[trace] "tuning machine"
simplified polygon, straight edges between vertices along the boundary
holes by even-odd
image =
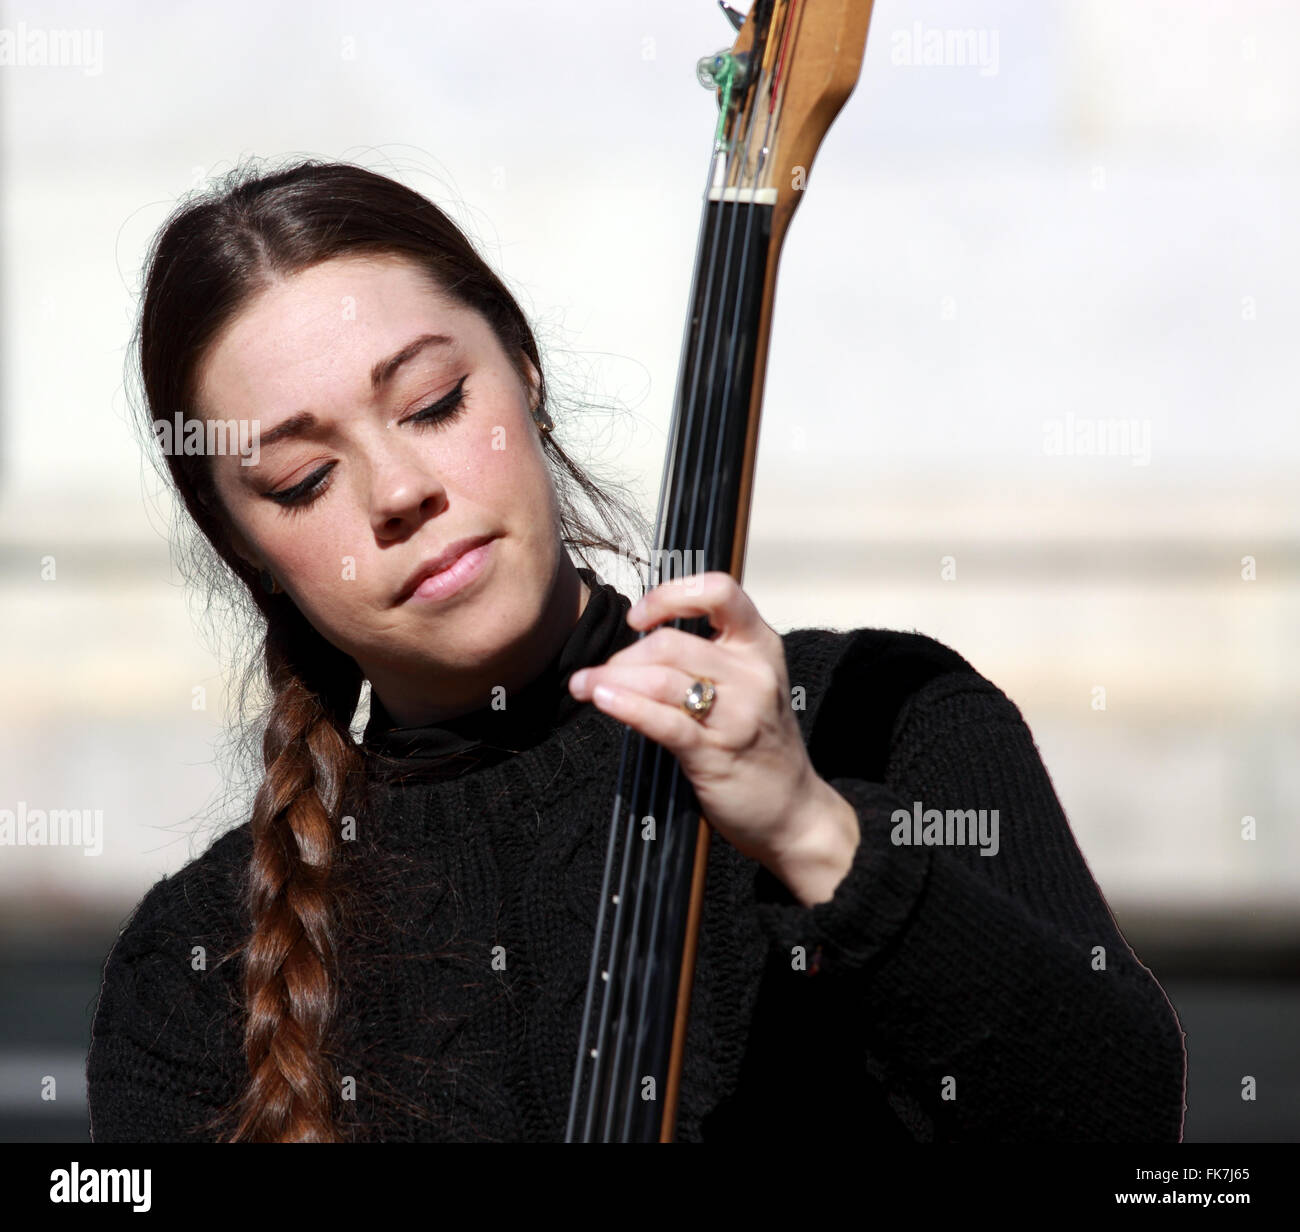
[[[702,86],[709,89],[724,91],[729,85],[732,90],[744,90],[748,80],[750,64],[749,53],[733,53],[729,47],[702,58],[697,62],[697,78]]]

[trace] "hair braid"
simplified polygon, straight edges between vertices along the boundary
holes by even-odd
[[[256,797],[250,825],[253,843],[246,894],[253,928],[244,946],[245,1050],[250,1078],[236,1105],[239,1123],[230,1141],[339,1141],[335,1104],[337,1076],[324,1048],[337,1008],[338,979],[334,935],[337,899],[332,890],[348,774],[362,762],[343,716],[355,711],[361,680],[359,670],[302,620],[291,620],[292,633],[273,623],[265,642],[265,665],[274,694],[263,742],[265,777]]]

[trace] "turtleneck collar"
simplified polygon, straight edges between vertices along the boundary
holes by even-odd
[[[489,706],[455,718],[413,727],[397,727],[372,689],[370,714],[362,739],[362,750],[403,777],[417,771],[420,777],[452,777],[478,765],[490,763],[535,745],[589,704],[574,699],[567,688],[570,676],[581,668],[600,664],[639,635],[625,621],[632,601],[589,569],[579,567],[577,572],[589,589],[589,597],[582,613],[560,651],[528,685],[509,696],[500,710]]]

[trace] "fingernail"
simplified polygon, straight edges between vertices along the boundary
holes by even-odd
[[[570,679],[570,688],[579,690],[584,686],[589,673],[585,670],[580,670],[572,675]]]

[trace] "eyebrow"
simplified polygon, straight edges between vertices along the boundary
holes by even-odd
[[[414,339],[392,355],[376,363],[372,368],[370,376],[371,389],[376,394],[380,393],[404,365],[421,353],[432,347],[444,348],[454,346],[456,340],[449,336],[438,334],[423,334]],[[317,418],[312,412],[303,410],[292,414],[270,431],[259,435],[259,449],[264,449],[282,440],[308,435],[317,425]]]

